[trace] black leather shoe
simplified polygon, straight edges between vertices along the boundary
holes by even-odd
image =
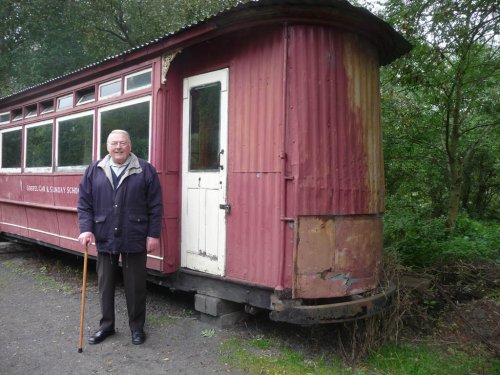
[[[132,334],[132,344],[137,345],[143,344],[146,339],[146,336],[143,330],[140,331],[133,331]]]
[[[114,334],[115,334],[115,330],[107,331],[101,330],[99,330],[96,332],[89,338],[88,343],[92,345],[97,344],[98,344],[103,341],[108,337]]]

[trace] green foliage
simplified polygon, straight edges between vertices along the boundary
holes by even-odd
[[[0,2],[0,98],[25,88],[68,73],[105,58],[150,41],[200,20],[243,1],[236,0],[50,0],[12,0]]]
[[[411,375],[457,375],[482,374],[489,365],[484,358],[472,357],[464,353],[452,349],[451,347],[445,352],[421,345],[395,345],[391,344],[383,347],[366,361],[374,369],[374,373],[396,375],[400,374]]]
[[[354,367],[343,364],[338,357],[326,358],[306,358],[301,354],[276,342],[270,341],[274,345],[264,348],[254,348],[252,344],[255,340],[244,340],[234,338],[221,343],[221,352],[224,362],[231,366],[242,370],[246,374],[295,374],[366,375],[370,374],[389,375],[441,375],[482,374],[499,367],[499,362],[488,357],[472,356],[450,347],[444,348],[433,348],[423,345],[401,345],[389,344],[381,347],[363,362]]]
[[[500,239],[500,233],[497,222],[487,222],[470,219],[466,214],[461,214],[458,219],[455,231],[450,234],[446,227],[446,220],[444,216],[436,217],[431,216],[431,206],[415,204],[412,208],[404,197],[399,199],[395,195],[388,199],[384,225],[384,238],[386,250],[394,250],[398,252],[404,265],[420,267],[429,266],[444,260],[449,261],[498,260]]]
[[[305,359],[303,355],[270,340],[265,340],[266,344],[264,347],[259,347],[255,339],[247,341],[239,339],[230,339],[222,343],[221,348],[221,352],[224,361],[233,367],[240,368],[247,374],[341,374],[341,364],[339,360],[331,361],[326,361],[322,359]],[[261,337],[258,341],[264,341]]]
[[[267,339],[266,339],[262,336],[260,335],[256,337],[249,341],[249,344],[254,347],[260,349],[269,349],[273,346],[273,342],[271,340]]]
[[[387,159],[388,193],[408,193],[417,194],[431,204],[433,216],[446,215],[447,229],[454,230],[460,209],[464,208],[475,217],[482,217],[494,213],[499,207],[498,186],[498,177],[500,131],[497,114],[499,110],[498,91],[499,78],[498,69],[500,63],[498,44],[498,16],[495,0],[437,1],[405,0],[386,0],[383,12],[385,18],[404,34],[414,47],[409,55],[396,61],[383,71],[383,117],[385,126],[384,143]]]

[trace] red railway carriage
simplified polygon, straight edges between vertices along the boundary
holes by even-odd
[[[156,166],[164,191],[164,215],[160,251],[147,256],[152,279],[172,288],[196,292],[201,312],[206,301],[226,300],[268,310],[272,319],[303,324],[341,321],[371,315],[384,305],[387,296],[375,294],[366,298],[378,285],[382,247],[384,185],[379,86],[379,68],[410,50],[410,45],[387,24],[362,8],[353,7],[346,1],[303,1],[269,0],[238,5],[204,21],[79,70],[0,99],[0,231],[5,235],[80,253],[76,207],[79,180],[87,164],[105,155],[105,138],[111,129],[122,128],[131,132],[133,151]]]

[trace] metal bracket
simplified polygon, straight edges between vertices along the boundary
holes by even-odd
[[[226,214],[230,214],[231,209],[231,205],[229,203],[227,204],[221,204],[220,203],[219,208],[225,210],[226,212]]]

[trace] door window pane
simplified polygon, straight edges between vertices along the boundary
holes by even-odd
[[[137,156],[146,160],[149,160],[149,145],[150,111],[150,100],[117,108],[110,110],[102,111],[100,120],[101,126],[101,158],[107,154],[106,143],[107,138],[110,132],[115,129],[120,129],[128,131],[130,135],[132,143],[132,152]]]
[[[92,160],[93,121],[93,115],[91,114],[80,117],[59,121],[58,132],[58,142],[57,146],[58,154],[58,167],[77,166],[88,165]]]
[[[195,87],[190,90],[190,99],[191,104],[190,113],[190,136],[189,167],[190,170],[213,170],[219,168],[219,144],[220,122],[220,100],[221,84],[218,82],[210,85]]]
[[[26,144],[26,168],[47,167],[52,167],[52,140],[53,128],[52,123],[49,124],[32,127],[26,129],[26,135],[27,139]]]
[[[13,131],[3,132],[1,137],[2,143],[1,145],[2,149],[1,168],[21,168],[22,129]]]

